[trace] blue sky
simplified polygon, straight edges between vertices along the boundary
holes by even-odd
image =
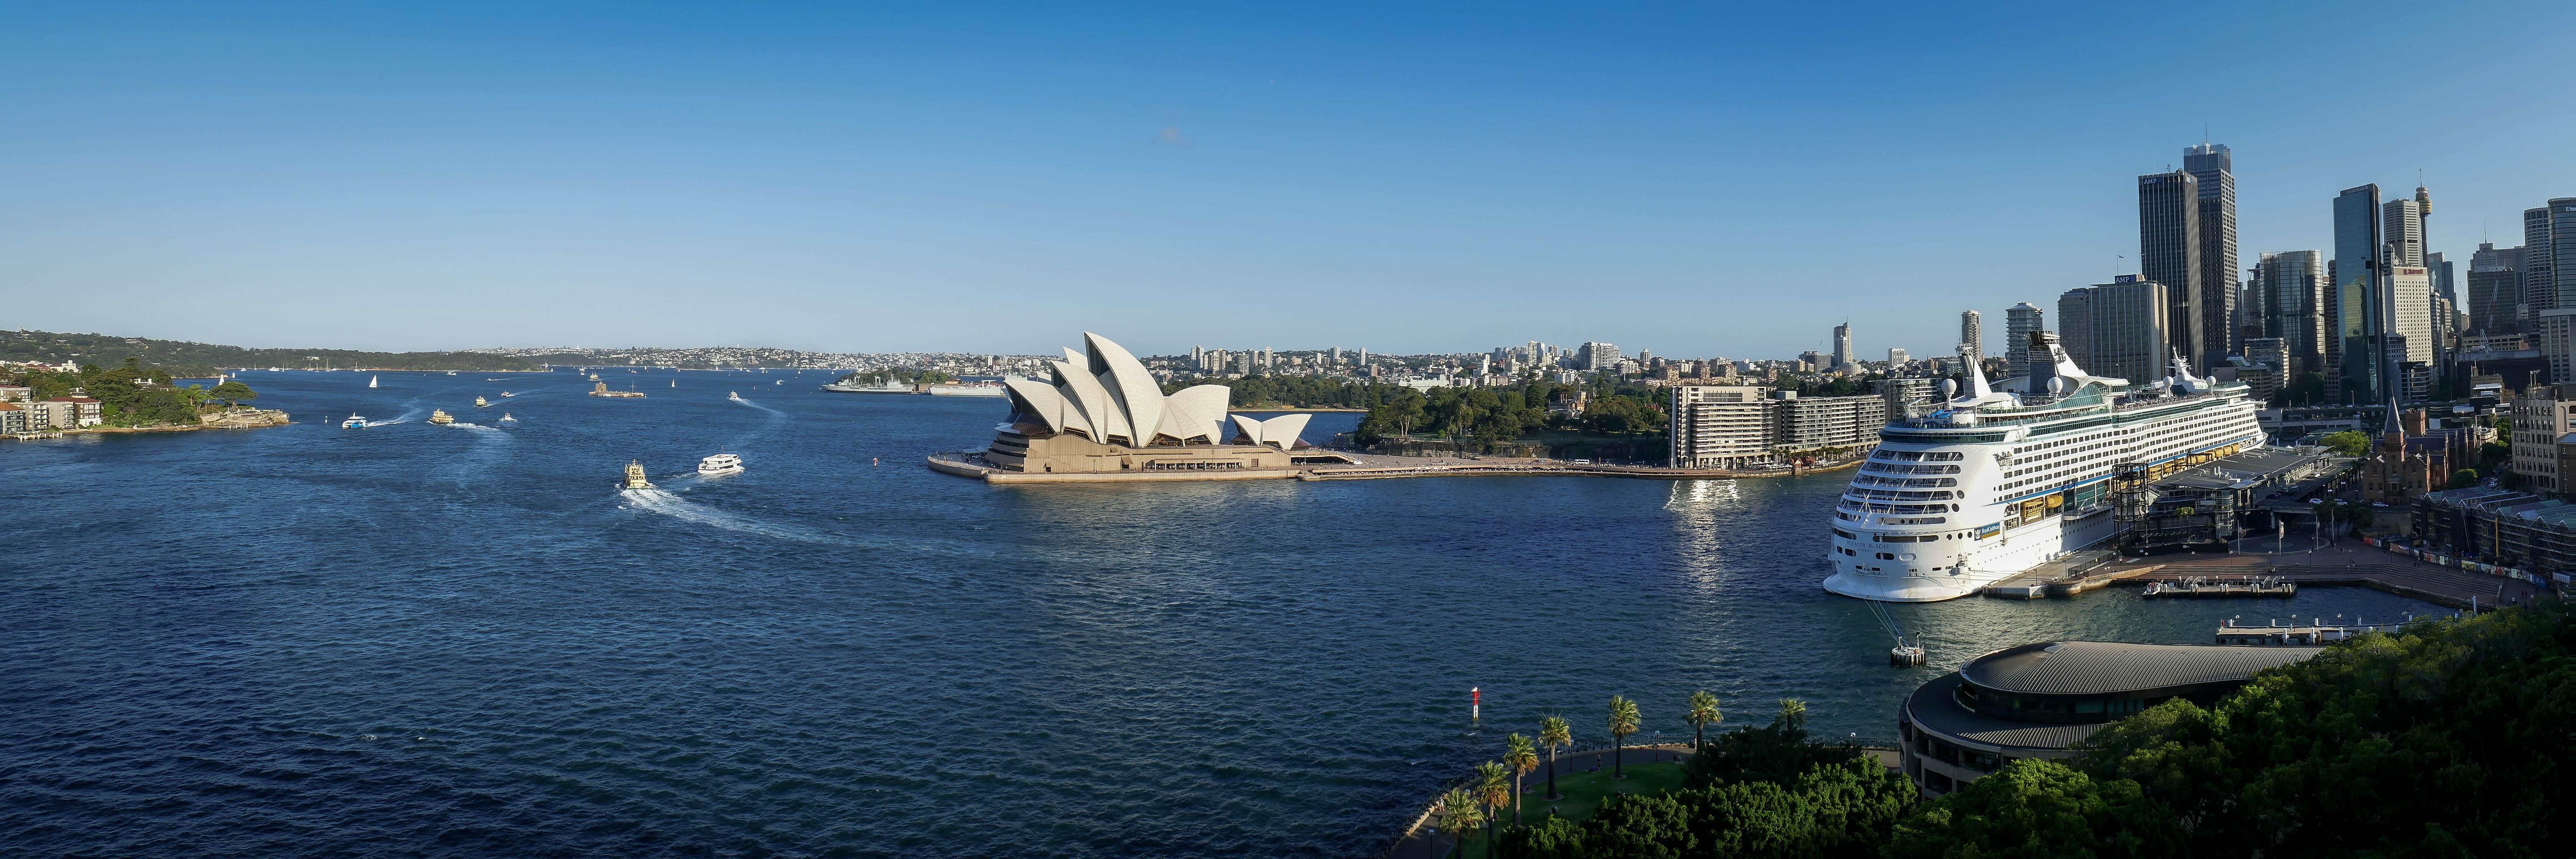
[[[436,349],[488,346],[745,344],[833,350],[1045,351],[1094,329],[1141,351],[1337,345],[1412,353],[1594,339],[1681,356],[1778,357],[1824,344],[1830,324],[1849,317],[1861,352],[1945,349],[1962,308],[1987,312],[2105,279],[2136,250],[2134,176],[2166,169],[2203,137],[2235,147],[2245,265],[2261,251],[2328,247],[2330,198],[2353,184],[2432,188],[2431,247],[2465,260],[2485,229],[2518,245],[2520,210],[2576,188],[2576,87],[2563,68],[2576,4],[2343,4],[1798,4],[1747,6],[1180,4],[1166,7],[561,4],[10,6],[0,18],[0,325],[275,346]]]

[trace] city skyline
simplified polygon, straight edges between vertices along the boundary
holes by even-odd
[[[1855,352],[1948,353],[1947,317],[1965,308],[1994,313],[2139,270],[2132,177],[2185,168],[2179,149],[2206,141],[2233,149],[2240,267],[2264,253],[2332,248],[2330,204],[2339,188],[2418,177],[2445,200],[2424,248],[2460,260],[2482,239],[2512,246],[2522,210],[2576,192],[2576,167],[2553,155],[2576,122],[2576,98],[2519,64],[2576,20],[2565,7],[2436,10],[2404,34],[2340,23],[2368,16],[2229,8],[2234,26],[2187,37],[2170,69],[2080,62],[2167,13],[1877,10],[1856,27],[1820,27],[1799,10],[1583,18],[1505,9],[1469,19],[1376,10],[1355,20],[1244,21],[1216,11],[1146,20],[996,22],[964,13],[842,13],[823,22],[463,9],[434,15],[339,9],[270,17],[197,10],[139,17],[81,8],[32,11],[0,39],[1,105],[25,120],[2,169],[21,203],[0,214],[0,278],[18,301],[8,326],[276,346],[417,349],[719,342],[825,351],[1042,353],[1062,324],[1119,329],[1141,350],[1170,354],[1195,342],[1362,343],[1412,354],[1480,351],[1542,310],[1554,339],[1646,344],[1664,354],[1782,356],[1830,346],[1820,295],[1852,320]],[[2394,101],[2537,118],[2508,135],[2357,136],[2332,124]],[[2324,47],[2414,55],[2422,72],[2361,93],[2299,57]],[[1098,309],[1104,296],[1185,305],[1212,294],[1257,295],[1353,312],[1206,315]],[[1644,303],[1710,307],[1710,313],[1638,313]],[[1948,251],[1964,244],[2001,249],[1964,262]],[[1029,312],[975,315],[996,300]]]

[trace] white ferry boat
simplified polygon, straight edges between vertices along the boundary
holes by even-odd
[[[741,460],[736,454],[720,453],[703,458],[696,470],[702,475],[718,475],[739,473],[744,470]]]
[[[354,413],[347,418],[341,424],[344,429],[360,429],[367,428],[370,424],[367,419]]]
[[[2182,359],[2173,361],[2174,375],[2144,384],[2086,374],[2059,347],[2053,334],[2041,334],[2029,345],[2026,375],[1988,385],[1981,372],[1970,370],[1971,391],[1958,392],[1954,380],[1942,383],[1945,401],[1891,422],[1881,433],[1881,442],[1852,479],[1834,513],[1826,590],[1873,601],[1919,602],[1952,599],[2114,536],[2107,483],[2116,471],[2144,470],[2150,479],[2263,444],[2246,385],[2192,377]]]

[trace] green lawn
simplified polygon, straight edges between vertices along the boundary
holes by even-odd
[[[1558,775],[1558,787],[1564,798],[1555,802],[1545,801],[1546,785],[1543,766],[1524,779],[1532,790],[1522,796],[1524,823],[1533,823],[1546,817],[1552,809],[1558,816],[1577,822],[1589,817],[1598,806],[1600,799],[1612,793],[1654,794],[1682,787],[1683,767],[1678,763],[1631,763],[1624,767],[1627,779],[1614,781],[1607,766],[1600,772],[1569,772]]]

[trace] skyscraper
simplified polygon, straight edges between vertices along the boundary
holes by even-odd
[[[2238,272],[2236,187],[2232,173],[2232,157],[2228,146],[2206,143],[2185,149],[2184,170],[2194,175],[2198,199],[2195,232],[2201,280],[2203,354],[2212,359],[2236,352],[2235,302]],[[2203,368],[2215,365],[2206,363],[2197,365]]]
[[[2018,359],[2028,347],[2031,334],[2045,330],[2043,310],[2027,302],[2021,302],[2007,309],[2007,342],[2003,353]]]
[[[2329,303],[2328,340],[2329,359],[2337,368],[2328,374],[2330,393],[2347,403],[2377,403],[2386,396],[2384,360],[2379,345],[2385,332],[2385,311],[2379,285],[2378,259],[2382,251],[2380,189],[2375,183],[2344,190],[2334,201],[2334,254],[2327,293]]]
[[[2262,253],[2255,270],[2255,284],[2265,311],[2260,323],[2263,337],[2280,339],[2291,366],[2282,367],[2285,385],[2295,380],[2295,373],[2326,371],[2324,272],[2319,250]]]
[[[1981,360],[1985,354],[1982,339],[1981,316],[1977,311],[1970,310],[1962,312],[1960,345],[1968,348],[1973,358]]]
[[[2576,307],[2576,198],[2558,198],[2548,201],[2550,248],[2550,270],[2558,307]]]
[[[2524,259],[2523,278],[2527,308],[2524,319],[2526,330],[2536,330],[2532,323],[2541,312],[2559,307],[2554,272],[2555,257],[2553,244],[2551,207],[2544,206],[2525,210],[2524,215]]]
[[[1852,347],[1849,322],[1833,327],[1833,367],[1845,367],[1855,363]]]
[[[2425,258],[2422,212],[2418,200],[2401,198],[2383,204],[2381,222],[2385,247],[2385,264],[2423,266]]]
[[[2524,267],[2524,248],[2497,248],[2491,243],[2481,243],[2472,257],[2467,281],[2469,296],[2469,333],[2480,335],[2520,333],[2527,330],[2524,326],[2522,271]]]
[[[2172,339],[2173,352],[2189,359],[2196,372],[2204,370],[2225,354],[2225,316],[2218,317],[2223,329],[2216,334],[2218,346],[2213,356],[2208,349],[2208,335],[2202,330],[2206,319],[2199,236],[2199,182],[2188,170],[2138,176],[2141,279],[2164,284],[2164,295],[2170,306],[2165,331]]]
[[[2113,283],[2075,289],[2062,294],[2059,301],[2060,343],[2088,374],[2125,379],[2140,385],[2169,374],[2172,339],[2164,327],[2171,317],[2167,286],[2138,276],[2121,275]]]

